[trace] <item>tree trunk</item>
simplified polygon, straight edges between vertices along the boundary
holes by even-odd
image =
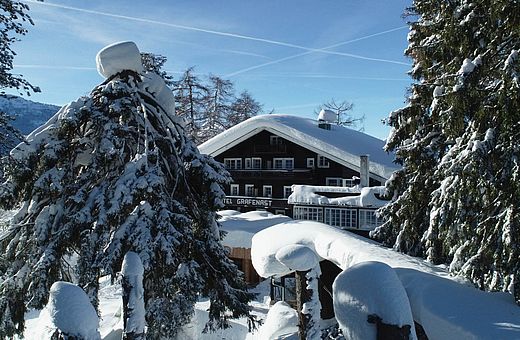
[[[307,332],[309,321],[310,315],[302,313],[304,303],[309,302],[311,297],[312,292],[307,290],[307,283],[306,274],[310,271],[295,271],[296,285],[296,292],[297,308],[299,319],[299,336],[300,340],[306,340],[307,336]]]

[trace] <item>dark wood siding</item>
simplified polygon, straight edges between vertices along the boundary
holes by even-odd
[[[242,162],[242,169],[228,169],[233,177],[233,184],[239,184],[239,196],[246,196],[245,185],[254,185],[253,197],[263,197],[263,186],[272,186],[272,198],[284,198],[284,186],[290,186],[294,184],[317,185],[326,185],[326,177],[350,179],[354,176],[359,177],[359,172],[329,160],[329,168],[318,167],[318,155],[314,152],[278,136],[278,143],[273,144],[271,138],[274,134],[264,130],[251,137],[215,157],[216,160],[223,163],[226,158],[240,158]],[[294,158],[294,169],[290,170],[275,169],[274,158]],[[261,169],[245,169],[246,163],[245,158],[262,158]],[[314,168],[307,168],[307,158],[314,158]],[[370,185],[381,185],[378,181],[370,178]],[[226,193],[230,195],[230,187],[226,187]]]

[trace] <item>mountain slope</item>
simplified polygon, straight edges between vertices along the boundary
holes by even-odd
[[[0,110],[17,118],[12,122],[12,125],[26,135],[44,123],[53,115],[58,111],[60,107],[55,105],[47,104],[36,102],[12,95],[0,95]]]

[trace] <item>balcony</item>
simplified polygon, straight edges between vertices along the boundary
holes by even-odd
[[[289,178],[293,179],[300,178],[309,179],[313,177],[314,173],[314,169],[244,169],[240,170],[232,169],[228,169],[232,177],[236,180],[254,178],[261,179],[274,178]]]
[[[257,144],[253,145],[253,152],[256,154],[286,154],[287,152],[287,145],[283,144],[263,145],[255,145]]]

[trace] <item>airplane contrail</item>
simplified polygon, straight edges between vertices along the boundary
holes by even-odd
[[[180,29],[205,33],[228,37],[241,39],[245,40],[261,42],[269,44],[287,47],[304,50],[310,52],[320,53],[343,56],[366,60],[398,64],[409,66],[409,64],[403,62],[378,58],[373,58],[354,54],[331,51],[324,49],[311,48],[286,42],[256,37],[233,33],[206,29],[190,26],[176,24],[155,20],[136,17],[116,14],[63,5],[46,2],[41,2],[33,0],[25,0],[25,2],[33,4],[76,11],[91,14],[134,21],[165,26]]]
[[[53,65],[33,64],[14,64],[13,66],[17,68],[30,68],[49,69],[53,69],[74,70],[82,70],[89,71],[96,70],[96,68],[94,67],[73,66],[59,65]]]
[[[327,46],[322,48],[293,55],[260,64],[242,69],[225,75],[226,78],[232,77],[241,74],[257,69],[286,61],[317,52],[327,52],[326,50],[366,39],[385,34],[406,28],[409,26],[401,26],[399,27],[375,33],[365,36],[342,42]],[[371,58],[368,60],[391,62],[396,64],[400,64],[409,66],[411,65],[403,62],[399,62],[380,59]],[[363,57],[359,59],[367,59]]]

